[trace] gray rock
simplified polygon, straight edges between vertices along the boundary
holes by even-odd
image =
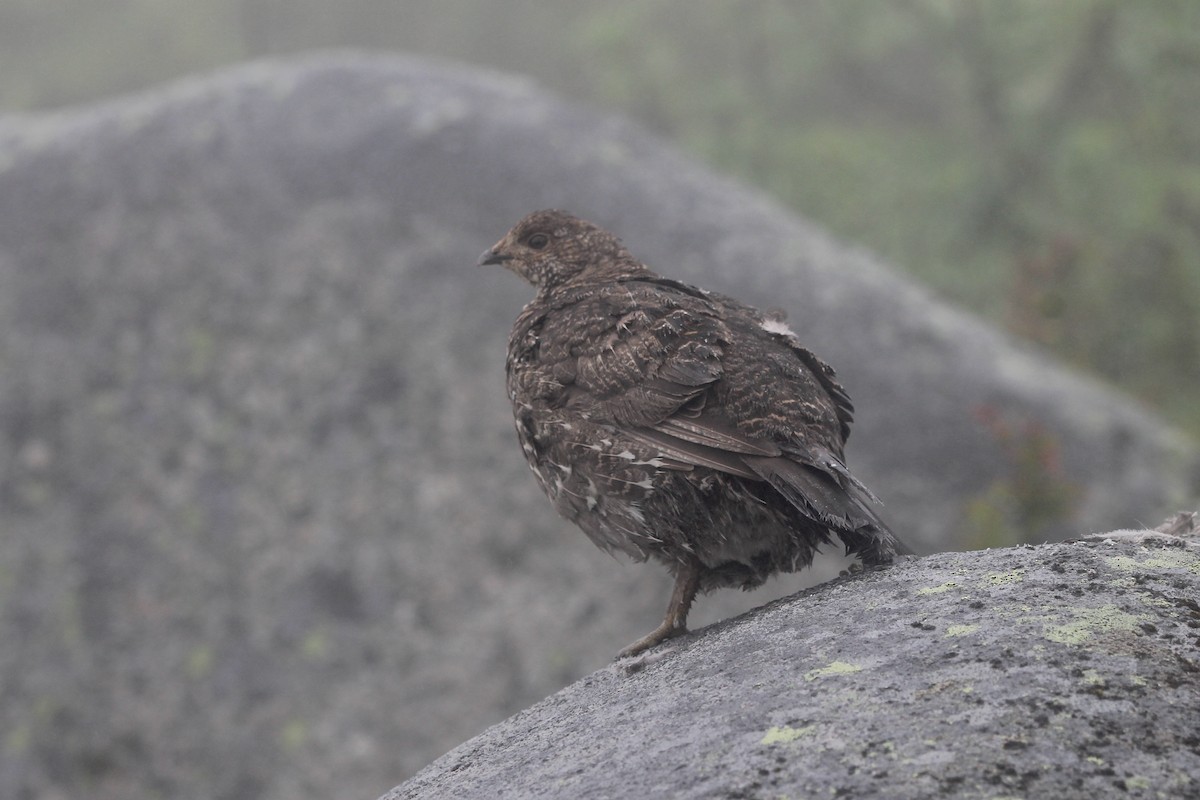
[[[951,542],[967,511],[1014,479],[1003,445],[976,419],[979,409],[1040,425],[1061,451],[1061,482],[1077,489],[1075,515],[1049,521],[1046,531],[1106,529],[1160,516],[1196,490],[1196,449],[1127,401],[1019,348],[752,192],[716,177],[628,123],[569,106],[524,81],[413,59],[341,55],[252,65],[141,96],[39,117],[0,117],[0,641],[0,796],[213,797],[372,796],[471,735],[605,663],[620,646],[658,621],[669,584],[657,568],[619,566],[555,516],[524,468],[503,391],[504,335],[529,292],[512,275],[473,268],[476,255],[530,208],[562,205],[622,233],[634,252],[665,273],[791,312],[791,324],[841,375],[861,409],[849,456],[855,471],[887,500],[889,520],[907,539],[928,549]],[[700,601],[696,625],[763,601],[726,592]]]
[[[1200,543],[1150,541],[1148,547],[1125,543],[1069,543],[928,557],[805,592],[671,643],[634,671],[619,662],[585,678],[454,749],[387,795],[384,800],[415,798],[716,798],[849,797],[858,798],[999,797],[1088,798],[1111,796],[1181,798],[1200,796],[1200,605]]]

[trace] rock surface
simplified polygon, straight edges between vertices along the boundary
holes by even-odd
[[[502,376],[505,335],[529,291],[510,275],[472,268],[478,253],[532,207],[564,206],[618,231],[636,253],[666,274],[790,311],[790,325],[837,369],[861,409],[848,454],[854,470],[886,500],[888,519],[906,539],[927,549],[949,545],[971,505],[1014,476],[1007,452],[980,413],[1041,425],[1059,449],[1062,482],[1077,489],[1075,513],[1055,523],[1063,530],[1107,529],[1161,516],[1196,490],[1196,449],[1125,400],[1026,352],[757,195],[713,175],[627,123],[568,106],[523,81],[420,60],[342,55],[252,65],[141,96],[39,117],[0,117],[0,642],[0,796],[216,797],[374,796],[449,748],[595,668],[660,617],[669,581],[656,567],[620,567],[557,517],[534,485],[516,446]],[[764,600],[726,592],[700,600],[696,625]]]
[[[1087,798],[1122,797],[1186,798],[1200,795],[1200,604],[1200,544],[1154,538],[1142,543],[1069,543],[933,556],[813,589],[697,633],[648,656],[639,670],[617,663],[582,680],[449,752],[384,798],[577,798],[676,797],[703,798],[852,797],[856,798],[1003,797]]]

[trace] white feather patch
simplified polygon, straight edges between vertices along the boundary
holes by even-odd
[[[767,332],[786,336],[794,336],[793,332],[783,320],[771,317],[766,317],[760,326]]]

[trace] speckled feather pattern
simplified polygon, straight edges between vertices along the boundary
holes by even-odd
[[[783,323],[732,299],[660,277],[635,260],[609,233],[560,212],[539,212],[527,218],[486,254],[533,282],[539,293],[518,317],[509,339],[506,380],[520,443],[532,471],[560,514],[577,524],[597,546],[642,560],[654,558],[673,572],[685,558],[701,563],[700,590],[727,586],[754,587],[774,573],[795,571],[810,564],[817,547],[836,537],[869,564],[889,562],[899,544],[870,508],[870,495],[849,473],[841,459],[854,409],[831,369],[799,343]]]

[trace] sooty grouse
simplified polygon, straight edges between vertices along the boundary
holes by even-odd
[[[631,656],[686,631],[686,616],[697,592],[725,586],[754,587],[776,572],[793,572],[809,565],[818,546],[834,535],[867,566],[890,562],[902,545],[869,506],[876,498],[847,470],[842,453],[854,409],[831,369],[803,346],[783,323],[732,299],[659,276],[633,258],[614,235],[559,210],[530,213],[480,258],[480,264],[501,264],[536,286],[537,294],[517,318],[508,343],[507,384],[519,439],[531,469],[559,512],[578,525],[600,547],[662,562],[676,579],[666,616],[659,627],[620,653]]]

